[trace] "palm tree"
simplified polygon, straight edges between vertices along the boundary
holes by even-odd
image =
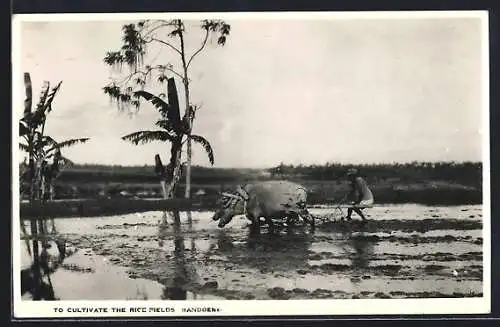
[[[32,87],[31,78],[29,73],[24,73],[24,82],[26,95],[23,116],[20,120],[19,125],[19,136],[24,141],[19,143],[20,149],[28,153],[28,166],[25,173],[20,176],[22,181],[26,181],[29,185],[29,199],[31,206],[36,202],[44,202],[45,185],[47,184],[47,176],[53,176],[48,173],[54,172],[59,165],[66,160],[61,154],[60,149],[66,147],[79,143],[85,143],[89,138],[73,139],[59,143],[49,136],[45,135],[45,129],[47,116],[52,110],[52,104],[55,97],[61,86],[62,82],[59,82],[54,88],[50,89],[50,82],[44,82],[39,100],[35,108],[32,108],[33,101],[32,96]],[[39,231],[43,231],[43,219],[38,219],[30,222],[31,232],[31,236],[33,239],[33,261],[35,265],[39,265],[39,245],[36,239]],[[34,273],[35,280],[39,279],[39,273],[36,269]],[[25,233],[24,223],[21,222],[22,231]],[[49,165],[47,161],[53,159],[53,164]]]
[[[34,182],[38,184],[39,199],[43,200],[47,194],[47,190],[51,199],[53,199],[54,191],[54,184],[56,180],[61,174],[64,169],[75,164],[70,160],[62,155],[61,150],[76,145],[74,144],[84,143],[90,139],[86,138],[72,139],[58,142],[49,136],[43,136],[35,140],[31,146],[34,150],[32,155],[35,166],[35,175],[38,180]],[[27,152],[30,148],[29,144],[19,143],[20,149]],[[27,178],[25,174],[23,178]]]
[[[90,138],[77,138],[58,142],[51,137],[44,134],[48,115],[52,110],[52,103],[63,82],[59,82],[51,91],[49,82],[44,82],[39,101],[34,110],[32,108],[32,87],[30,73],[25,73],[24,78],[26,94],[24,114],[19,123],[19,135],[24,142],[19,143],[20,149],[28,153],[29,162],[26,176],[30,185],[30,200],[43,199],[40,197],[44,192],[43,184],[53,180],[59,176],[61,166],[66,166],[72,164],[70,160],[62,156],[61,149],[66,148],[81,143],[87,142]],[[53,163],[49,167],[48,163],[51,158]]]
[[[168,103],[163,100],[160,96],[156,96],[146,91],[141,90],[134,93],[137,98],[142,97],[153,104],[158,110],[162,117],[155,124],[159,129],[155,130],[141,131],[136,132],[123,136],[122,139],[131,142],[136,145],[140,144],[144,144],[156,141],[167,142],[171,143],[171,153],[170,160],[162,180],[167,185],[164,191],[164,199],[174,198],[176,185],[180,179],[181,171],[181,158],[183,145],[190,140],[203,146],[208,156],[209,161],[213,166],[214,162],[214,154],[210,142],[200,135],[190,134],[189,126],[186,118],[181,119],[175,83],[174,78],[168,78]],[[161,166],[161,159],[159,163]]]

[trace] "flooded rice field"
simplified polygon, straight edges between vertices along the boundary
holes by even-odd
[[[223,229],[217,228],[217,223],[211,220],[212,212],[171,213],[155,212],[91,218],[62,218],[45,222],[46,241],[41,243],[40,255],[48,273],[44,280],[45,298],[65,300],[200,299],[313,299],[378,298],[482,297],[483,261],[482,206],[429,207],[417,205],[378,206],[367,211],[369,222],[361,224],[354,213],[352,222],[333,221],[337,217],[334,208],[323,207],[311,209],[311,213],[320,218],[313,232],[307,227],[286,227],[272,233],[264,226],[258,233],[248,228],[246,219],[237,217]],[[21,235],[23,300],[32,300],[30,269],[32,262],[32,242],[25,241],[29,236]]]

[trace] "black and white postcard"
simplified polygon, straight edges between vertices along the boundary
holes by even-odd
[[[490,311],[489,93],[488,12],[479,11],[339,12],[56,14],[13,15],[13,277],[14,317],[19,318],[164,317],[225,316],[435,314],[486,313]]]

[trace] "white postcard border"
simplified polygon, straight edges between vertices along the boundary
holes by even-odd
[[[488,11],[399,11],[397,12],[274,12],[258,13],[254,12],[224,13],[127,13],[105,14],[25,14],[13,16],[12,30],[13,108],[22,106],[23,98],[20,91],[22,83],[20,76],[20,60],[16,60],[21,52],[20,28],[21,22],[32,21],[75,21],[104,20],[109,21],[151,19],[163,19],[174,16],[183,19],[202,19],[216,16],[222,19],[401,19],[444,18],[478,18],[482,20],[483,88],[482,117],[483,157],[483,298],[437,299],[377,299],[315,300],[277,300],[173,301],[64,301],[44,302],[22,301],[20,293],[20,241],[14,241],[19,239],[20,230],[19,221],[19,179],[13,178],[12,190],[13,198],[12,258],[13,286],[13,314],[15,318],[84,318],[107,317],[141,317],[216,316],[334,315],[437,314],[474,314],[489,313],[491,304],[491,236],[490,185],[489,81],[489,66]],[[19,176],[18,157],[18,116],[12,115],[13,145],[12,168],[13,176]],[[146,308],[147,312],[123,313],[112,312],[112,307],[135,308]],[[70,312],[75,308],[107,308],[107,312],[95,313],[86,313]],[[215,312],[183,312],[183,308],[206,308],[219,309]],[[149,312],[150,308],[174,308],[175,312]]]

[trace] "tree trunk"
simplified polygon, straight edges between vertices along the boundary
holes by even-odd
[[[40,284],[39,282],[41,277],[40,270],[39,253],[38,230],[38,219],[31,219],[30,224],[32,244],[33,254],[33,263],[32,265],[34,281],[33,300],[40,300]],[[38,182],[37,173],[37,169],[35,161],[33,157],[32,150],[30,150],[29,158],[30,172],[29,170],[30,178],[30,205],[34,205],[34,204],[38,199],[38,195],[37,180]]]
[[[180,172],[180,168],[181,152],[179,151],[177,156],[177,160],[178,164],[174,167],[170,181],[167,183],[166,192],[166,197],[167,199],[171,199],[175,197],[175,192],[179,181],[181,176]]]
[[[53,201],[55,196],[55,190],[54,183],[51,183],[50,186],[50,200]]]
[[[167,170],[166,179],[166,189],[164,197],[167,199],[175,198],[175,191],[181,175],[181,163],[182,151],[181,153],[182,147],[182,135],[180,135],[172,142],[171,149],[171,154],[169,166]]]
[[[160,181],[160,184],[162,188],[163,199],[168,199],[167,192],[167,188],[166,181],[163,177]]]
[[[192,123],[190,110],[191,110],[190,106],[186,104],[186,109],[188,113],[188,127],[187,144],[187,148],[186,171],[186,176],[185,199],[189,199],[191,195],[191,173],[192,151],[192,142],[191,137]],[[186,101],[188,104],[189,98],[189,87],[186,80],[185,90],[186,96]]]
[[[191,170],[192,150],[191,133],[192,127],[192,123],[190,103],[189,84],[187,66],[185,55],[184,42],[183,34],[182,31],[179,35],[181,47],[181,56],[183,67],[184,78],[183,79],[183,83],[185,91],[185,114],[187,126],[187,150],[186,169],[185,198],[189,200],[191,193]],[[179,28],[182,29],[182,23],[179,19]]]

